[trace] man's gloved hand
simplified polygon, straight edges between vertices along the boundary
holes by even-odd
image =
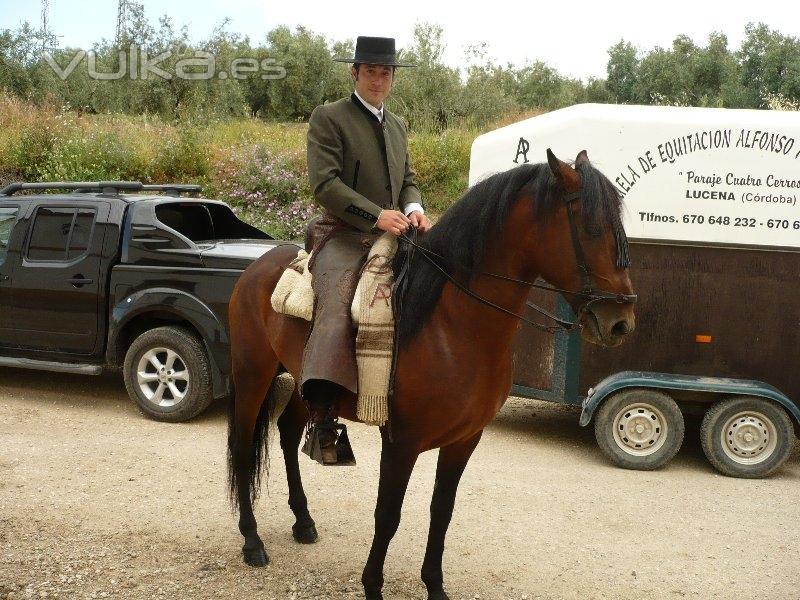
[[[412,211],[408,216],[412,225],[416,227],[420,233],[427,231],[432,225],[430,219],[422,213],[418,211]]]
[[[383,209],[380,214],[377,222],[375,226],[383,231],[389,232],[397,236],[406,231],[412,221],[401,212],[396,210],[391,210]]]

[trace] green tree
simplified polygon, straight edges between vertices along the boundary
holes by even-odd
[[[564,81],[557,71],[541,61],[536,61],[516,70],[516,77],[518,84],[517,99],[523,106],[531,108],[539,107],[549,109],[554,109],[569,104],[570,93],[565,89]]]
[[[781,97],[791,102],[800,101],[800,41],[796,38],[783,35],[777,31],[772,30],[763,23],[756,24],[750,23],[745,27],[745,39],[739,53],[739,59],[742,65],[741,82],[746,90],[749,101],[754,107],[767,108],[771,97]]]
[[[40,38],[26,21],[18,31],[4,30],[0,31],[0,87],[23,98],[32,99],[36,94],[37,84],[30,67],[35,64],[38,49],[41,45]]]
[[[268,32],[268,55],[286,70],[286,75],[283,79],[268,80],[266,109],[268,117],[280,119],[303,120],[307,119],[315,107],[322,103],[330,86],[330,80],[335,79],[334,64],[326,40],[303,27],[298,27],[294,33],[288,27],[282,26]]]
[[[730,87],[726,93],[726,86],[739,79],[739,67],[735,58],[728,48],[728,39],[722,32],[713,32],[709,35],[707,47],[697,49],[692,65],[695,94],[699,99],[701,105],[730,106],[730,103],[737,104]]]
[[[487,58],[487,45],[483,43],[469,47],[465,53],[466,75],[466,82],[459,97],[460,101],[458,109],[459,114],[463,115],[463,121],[466,126],[480,128],[493,121],[500,119],[503,115],[521,108],[508,91],[514,89],[514,78],[512,73]]]
[[[592,103],[613,103],[613,97],[607,86],[606,80],[590,77],[585,87],[586,91],[586,101]]]
[[[389,101],[394,110],[403,116],[413,130],[440,131],[452,125],[460,118],[458,103],[461,87],[459,71],[443,64],[444,47],[442,27],[419,22],[414,28],[413,41],[411,47],[400,53],[401,61],[417,65],[416,68],[397,69],[392,96]]]
[[[639,61],[636,50],[632,44],[622,40],[608,50],[609,58],[607,65],[607,72],[606,87],[612,98],[619,103],[636,103],[640,100],[636,93],[639,67]]]
[[[327,102],[336,100],[345,96],[349,96],[353,88],[349,63],[332,62],[332,67],[328,74],[324,83],[323,94],[323,102]],[[346,58],[354,56],[354,47],[351,40],[334,42],[331,48],[331,59],[336,58]]]
[[[679,36],[673,43],[673,49],[669,50],[657,47],[646,54],[640,62],[634,92],[634,96],[643,103],[688,106],[693,104],[695,99],[692,81],[691,63],[696,48],[686,36]]]
[[[680,35],[675,38],[670,49],[656,47],[649,51],[639,60],[629,79],[635,81],[630,96],[640,103],[686,106],[741,106],[746,104],[742,97],[742,90],[738,83],[740,70],[735,57],[729,50],[726,36],[718,32],[712,32],[705,47],[697,46],[687,35]],[[624,47],[618,44],[609,53],[615,55],[618,64],[633,64],[622,59]]]

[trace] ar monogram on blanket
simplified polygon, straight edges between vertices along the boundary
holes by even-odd
[[[366,424],[382,426],[388,419],[388,391],[394,341],[394,319],[392,311],[391,298],[393,279],[392,260],[397,249],[397,237],[386,232],[372,246],[357,286],[351,309],[351,316],[358,329],[355,342],[358,371],[358,392],[357,417]],[[301,249],[296,259],[288,265],[276,286],[271,298],[272,307],[277,312],[312,321],[314,297],[311,282],[311,274],[307,267],[310,255]]]

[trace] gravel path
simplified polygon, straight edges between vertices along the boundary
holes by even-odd
[[[380,438],[372,429],[354,424],[350,429],[359,465],[354,469],[323,468],[301,457],[306,489],[321,538],[314,546],[293,543],[283,466],[278,443],[273,443],[270,483],[256,510],[271,561],[267,569],[253,570],[242,565],[236,518],[226,501],[224,452],[225,414],[219,405],[191,423],[172,425],[146,420],[127,399],[122,383],[114,374],[96,378],[0,368],[0,599],[40,598],[333,599],[361,597],[360,573],[370,545]],[[512,398],[486,433],[465,474],[445,553],[445,580],[452,599],[657,598],[800,598],[800,447],[777,475],[767,480],[740,480],[721,477],[706,463],[699,445],[697,422],[688,423],[685,447],[665,470],[649,473],[614,469],[598,451],[591,430],[579,428],[574,409]],[[422,455],[410,486],[399,531],[388,554],[385,591],[387,599],[424,599],[424,587],[417,577],[423,556],[436,455]]]

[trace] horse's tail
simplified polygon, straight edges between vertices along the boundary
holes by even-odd
[[[269,464],[268,449],[268,438],[270,422],[274,414],[278,392],[277,377],[273,377],[267,394],[259,409],[252,431],[240,431],[241,420],[237,418],[237,411],[235,395],[229,404],[228,419],[228,449],[227,453],[228,477],[230,500],[235,507],[239,504],[239,492],[246,489],[252,505],[258,497],[262,476],[268,477]]]

